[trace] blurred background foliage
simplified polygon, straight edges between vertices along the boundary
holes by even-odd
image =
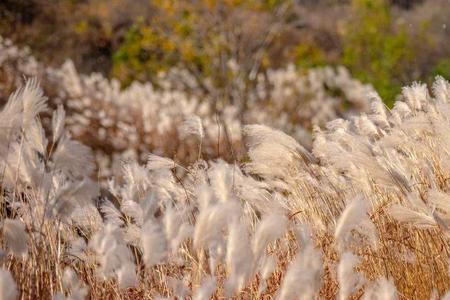
[[[50,65],[58,65],[70,57],[81,72],[97,72],[116,77],[127,87],[133,80],[152,81],[158,74],[175,68],[188,71],[205,91],[220,99],[232,101],[245,98],[246,90],[254,88],[256,78],[262,79],[269,69],[294,64],[300,70],[326,65],[345,65],[355,77],[374,86],[389,106],[403,85],[415,81],[429,82],[438,74],[450,79],[450,30],[447,23],[450,15],[450,2],[446,0],[316,0],[109,0],[63,0],[57,1],[35,0],[2,0],[0,4],[0,34],[20,45],[28,45],[37,58]]]

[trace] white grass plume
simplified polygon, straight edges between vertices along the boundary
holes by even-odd
[[[362,229],[358,231],[365,235],[373,245],[377,240],[376,229],[374,225],[368,216],[369,203],[363,196],[359,195],[354,198],[346,206],[344,210],[338,220],[336,226],[334,235],[339,249],[343,250],[343,248],[352,238],[352,229]]]
[[[261,277],[260,279],[260,283],[258,287],[258,295],[260,295],[266,290],[267,286],[267,280],[272,274],[275,270],[277,265],[276,259],[271,255],[270,256],[266,256],[259,259],[259,269]]]
[[[450,195],[447,194],[436,189],[431,189],[428,193],[428,200],[434,207],[438,209],[444,213],[446,219],[450,219]]]
[[[450,101],[450,83],[440,76],[437,76],[433,84],[432,88],[433,94],[437,101],[443,103],[449,103]]]
[[[29,144],[29,146],[39,153],[43,156],[45,155],[48,142],[45,136],[45,133],[41,123],[39,119],[35,118],[30,123],[28,129],[25,133],[25,136]]]
[[[106,224],[101,230],[95,233],[93,237],[89,241],[89,248],[95,251],[99,266],[96,270],[96,272],[99,277],[104,279],[117,278],[118,272],[125,264],[129,264],[132,260],[131,250],[125,245],[123,230],[111,224]]]
[[[27,240],[28,242],[28,235],[25,230],[25,226],[21,220],[15,219],[5,219],[3,222],[3,234],[9,250],[16,256],[18,257],[26,255],[28,251]]]
[[[413,83],[412,85],[407,87],[403,87],[402,92],[402,96],[404,97],[405,101],[411,109],[417,111],[422,110],[423,106],[427,104],[429,99],[428,91],[427,88],[426,84]]]
[[[274,213],[264,216],[258,224],[252,241],[252,247],[254,255],[258,258],[263,255],[265,250],[269,243],[270,243],[282,236],[285,232],[287,228],[287,218],[283,215]]]
[[[398,299],[397,295],[397,291],[395,286],[392,280],[388,280],[385,278],[380,278],[375,282],[365,289],[364,295],[362,300],[394,300]]]
[[[168,287],[170,288],[175,296],[176,299],[187,299],[190,295],[190,291],[183,280],[173,277],[168,277],[166,278]]]
[[[415,227],[424,229],[429,228],[434,228],[437,224],[434,218],[429,214],[425,213],[422,211],[416,211],[406,207],[399,204],[393,204],[389,209],[389,214],[395,219],[400,222],[406,223],[410,223]]]
[[[1,128],[4,128],[0,132],[4,134],[3,138],[6,139],[7,137],[6,132],[8,132],[7,128],[11,129],[16,129],[21,125],[20,123],[22,115],[22,107],[23,107],[21,95],[22,95],[22,89],[18,89],[10,95],[7,102],[0,113],[0,122]]]
[[[149,154],[147,158],[147,169],[154,171],[159,170],[168,170],[172,169],[176,167],[176,165],[174,161],[168,158],[163,157],[153,154]]]
[[[66,267],[63,272],[62,281],[63,287],[66,291],[70,291],[70,295],[66,298],[61,294],[60,293],[59,299],[75,300],[85,300],[88,294],[88,288],[84,286],[82,282],[78,277],[76,273],[74,272],[72,268],[68,267]]]
[[[4,269],[0,269],[0,299],[5,300],[15,300],[17,299],[19,292],[18,294],[17,286],[11,274],[8,270]]]
[[[225,294],[229,297],[234,295],[238,291],[242,289],[252,274],[253,270],[253,254],[249,246],[250,242],[247,228],[242,221],[236,219],[229,227],[229,234],[227,244],[226,263],[229,276],[225,284]]]
[[[202,126],[202,121],[199,117],[194,115],[187,118],[185,120],[181,126],[180,129],[180,134],[184,137],[186,137],[190,135],[194,135],[198,137],[199,139],[203,139],[205,134],[204,133],[203,124]]]
[[[119,288],[122,289],[126,289],[130,287],[135,287],[137,284],[138,280],[138,276],[136,272],[136,265],[130,261],[131,262],[127,262],[123,263],[117,271],[117,279],[119,284]]]
[[[243,133],[246,138],[246,143],[249,148],[254,149],[258,147],[264,147],[270,144],[277,144],[283,147],[287,150],[292,153],[297,153],[301,155],[305,161],[312,162],[316,161],[315,157],[296,141],[291,137],[282,132],[263,125],[246,125],[243,129]],[[277,155],[281,155],[278,152]]]
[[[183,219],[183,215],[187,213],[182,211],[177,211],[173,208],[170,207],[166,209],[163,220],[164,231],[168,242],[169,250],[171,253],[175,253],[181,243],[192,236],[193,232],[193,227]]]
[[[301,249],[294,260],[290,263],[282,283],[276,299],[282,300],[301,299],[314,299],[317,297],[320,290],[322,273],[323,273],[323,264],[321,252],[315,249],[310,236],[311,233],[307,227],[303,227],[299,229]]]
[[[54,111],[52,118],[52,131],[53,143],[56,143],[62,135],[64,131],[65,113],[64,107],[60,104],[60,106],[59,104],[56,111]]]
[[[100,210],[103,214],[106,222],[107,223],[113,224],[114,226],[121,227],[124,223],[124,221],[122,217],[122,213],[117,209],[111,201],[107,199],[102,199],[103,203],[100,208]]]
[[[92,173],[95,168],[94,163],[94,157],[92,152],[90,148],[82,144],[77,141],[72,140],[66,135],[61,138],[55,151],[52,157],[54,163],[56,168],[62,170],[68,174],[72,174],[74,176],[88,176]]]
[[[339,285],[339,300],[346,300],[354,293],[360,289],[366,280],[364,276],[359,273],[355,272],[354,267],[359,263],[360,259],[356,256],[349,252],[346,252],[342,254],[337,270],[337,277]]]
[[[216,199],[221,202],[226,202],[230,201],[234,199],[233,186],[236,176],[232,166],[221,160],[217,160],[219,161],[212,163],[207,173],[209,178],[212,191]]]
[[[121,207],[120,208],[123,213],[129,217],[131,217],[135,223],[136,223],[140,226],[142,226],[144,222],[144,212],[140,204],[132,200],[126,200],[121,203]]]
[[[149,268],[161,262],[166,258],[167,254],[167,243],[166,238],[162,229],[157,223],[149,219],[143,226],[142,230],[141,239],[141,244],[143,251],[143,260],[147,268]]]
[[[441,299],[442,300],[450,300],[450,291],[449,291],[445,293]]]
[[[23,129],[26,130],[29,126],[29,125],[37,115],[47,109],[47,98],[43,96],[43,92],[36,78],[33,78],[26,81],[25,85],[19,93],[19,97],[22,99],[23,107]]]
[[[193,299],[194,300],[207,300],[211,299],[213,294],[214,294],[216,287],[216,281],[215,277],[210,276],[203,279],[203,280],[200,287],[198,288],[194,294]]]
[[[240,208],[235,202],[228,202],[224,203],[220,203],[211,205],[205,208],[202,208],[197,218],[195,225],[193,238],[194,248],[198,249],[207,246],[211,241],[222,238],[222,231],[235,217],[240,215]]]

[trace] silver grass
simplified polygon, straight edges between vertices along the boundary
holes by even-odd
[[[425,84],[413,83],[412,85],[407,87],[403,87],[402,92],[402,96],[404,97],[405,101],[412,110],[418,111],[422,110],[423,106],[427,104],[428,102],[429,97],[427,88]]]
[[[245,176],[240,169],[236,167],[234,174],[235,191],[238,197],[243,200],[253,209],[263,214],[275,213],[281,214],[287,212],[287,201],[284,202],[275,195],[269,191],[270,187],[268,182],[263,182],[259,180],[254,179],[253,177]]]
[[[277,296],[276,299],[282,300],[299,299],[317,299],[320,290],[322,273],[323,273],[323,263],[320,251],[315,249],[310,236],[310,231],[305,226],[299,229],[301,249],[293,261],[289,265]]]
[[[167,195],[161,196],[160,194],[152,193],[154,192],[149,192],[140,202],[139,204],[142,210],[142,214],[144,222],[154,217],[157,212],[165,201],[168,201],[173,200],[172,195],[168,195],[166,199],[165,196]]]
[[[68,297],[64,297],[66,296],[61,292],[57,292],[57,293],[53,295],[51,299],[54,300],[67,300]]]
[[[0,123],[2,130],[0,131],[2,134],[2,139],[5,140],[8,138],[8,133],[22,125],[20,123],[22,115],[22,110],[23,106],[21,97],[23,89],[21,88],[12,93],[9,97],[7,102],[0,113]]]
[[[59,140],[62,135],[64,131],[65,111],[63,105],[60,104],[54,112],[52,116],[52,133],[53,143],[55,143]]]
[[[253,254],[250,248],[248,247],[250,243],[247,227],[240,220],[234,220],[229,227],[229,233],[227,242],[226,263],[229,276],[225,284],[225,294],[229,297],[233,296],[235,293],[243,288],[251,276],[253,271]]]
[[[259,175],[267,180],[273,178],[285,178],[289,174],[289,170],[292,170],[297,164],[295,159],[295,155],[280,144],[271,143],[273,144],[267,144],[262,147],[251,148],[248,152],[251,161],[245,164],[245,171],[250,173]]]
[[[134,287],[137,285],[138,279],[136,271],[136,267],[134,263],[130,262],[124,262],[117,271],[117,278],[120,290],[121,289],[126,289],[130,287]]]
[[[78,259],[82,261],[86,260],[87,256],[86,255],[87,244],[83,238],[79,237],[71,241],[68,247],[67,252],[70,256]]]
[[[438,300],[439,298],[439,293],[437,289],[435,288],[433,288],[430,293],[430,300]]]
[[[72,140],[67,136],[62,136],[52,157],[53,162],[56,169],[60,169],[74,176],[87,176],[91,174],[95,168],[93,163],[94,159],[91,149],[84,145],[76,141]]]
[[[46,213],[51,216],[59,216],[65,218],[69,217],[72,213],[77,207],[83,207],[91,203],[92,199],[98,195],[98,186],[93,182],[89,179],[86,178],[78,182],[65,182],[63,186],[55,187],[56,191],[55,195],[49,202],[48,211]]]
[[[122,163],[122,169],[123,179],[125,182],[125,184],[121,190],[121,194],[122,198],[129,200],[135,200],[139,197],[139,192],[147,190],[150,184],[149,172],[145,167],[141,166],[135,161],[130,161]]]
[[[46,152],[46,150],[48,142],[45,136],[45,133],[43,128],[39,119],[35,119],[31,121],[29,126],[25,134],[26,139],[30,145],[31,148],[38,152],[39,152],[43,157]]]
[[[69,218],[72,222],[73,226],[77,226],[82,230],[93,232],[98,230],[104,225],[103,220],[97,208],[94,203],[90,203],[82,206],[78,205],[72,213]]]
[[[103,199],[102,201],[103,203],[100,208],[100,210],[104,216],[106,223],[109,223],[117,227],[121,227],[124,223],[121,212],[117,209],[111,201],[107,199]]]
[[[354,123],[360,135],[367,136],[373,138],[378,137],[379,135],[378,129],[374,123],[364,114],[361,114],[359,117],[355,118],[355,119]]]
[[[160,295],[156,295],[158,296],[155,296],[155,300],[173,300],[173,299],[168,297],[164,297]]]
[[[210,205],[202,209],[198,215],[194,230],[193,240],[194,248],[198,249],[206,246],[211,242],[221,238],[221,232],[232,220],[241,214],[241,209],[235,202],[227,202],[225,203],[221,203]]]
[[[215,291],[216,287],[216,281],[215,277],[209,276],[204,279],[203,280],[200,287],[198,288],[197,289],[193,296],[193,300],[210,300]]]
[[[15,158],[14,155],[9,156],[14,159],[17,158],[18,160],[16,165],[11,164],[12,172],[19,171],[17,179],[13,179],[15,183],[20,184],[20,182],[25,183],[32,187],[37,187],[38,183],[40,182],[42,177],[45,176],[44,166],[41,162],[35,149],[32,149],[30,143],[22,144],[22,151],[19,150]],[[14,146],[11,148],[15,148]]]
[[[394,284],[392,280],[388,280],[385,278],[381,278],[375,282],[365,289],[364,295],[362,299],[365,300],[394,300],[398,299],[397,292],[397,291]]]
[[[197,116],[190,116],[183,122],[180,128],[180,134],[185,137],[190,135],[194,135],[202,139],[204,138],[204,131],[202,123],[202,120]]]
[[[366,280],[362,274],[355,272],[354,267],[359,263],[360,259],[356,256],[349,252],[345,252],[341,256],[337,270],[337,277],[339,285],[339,291],[338,300],[347,300],[350,296],[356,292],[365,284]]]
[[[412,114],[412,112],[409,106],[405,102],[401,101],[396,101],[392,110],[392,114],[398,116],[398,122],[400,122],[404,119]]]
[[[450,300],[450,291],[448,291],[442,296],[441,300]]]
[[[62,279],[62,283],[65,290],[70,291],[70,295],[68,297],[64,297],[61,293],[58,297],[55,298],[57,299],[76,300],[85,300],[88,294],[88,288],[83,285],[76,274],[70,267],[66,267],[64,270]]]
[[[259,269],[261,276],[260,283],[258,287],[258,295],[260,295],[266,290],[267,286],[267,280],[272,274],[275,271],[277,263],[274,257],[272,256],[266,256],[262,258],[261,258],[259,262],[260,266],[259,265]]]
[[[158,170],[162,170],[166,169],[169,170],[175,168],[176,165],[174,161],[168,158],[162,157],[154,154],[150,154],[147,158],[147,165],[146,165],[148,169],[153,171]]]
[[[386,129],[390,127],[390,125],[387,114],[385,105],[377,93],[372,93],[374,94],[369,94],[368,97],[371,101],[371,113],[369,117],[374,123],[382,129]]]
[[[144,213],[141,206],[136,202],[132,200],[126,200],[121,203],[121,205],[120,210],[126,215],[132,218],[134,222],[136,222],[141,227],[144,223]]]
[[[248,142],[250,162],[243,168],[220,161],[196,163],[190,168],[186,179],[176,180],[171,173],[176,165],[172,160],[157,156],[150,158],[150,166],[144,167],[131,160],[124,168],[123,185],[111,188],[120,205],[121,212],[110,201],[101,208],[106,222],[87,220],[96,218],[92,200],[98,193],[98,185],[89,178],[94,169],[93,158],[79,149],[64,131],[64,110],[55,112],[52,127],[55,150],[48,163],[40,156],[46,156],[47,142],[37,115],[46,105],[36,83],[31,83],[15,93],[0,114],[0,125],[7,130],[0,130],[0,154],[3,158],[0,167],[5,167],[5,201],[28,228],[38,228],[45,205],[61,223],[56,230],[67,247],[66,254],[76,255],[82,261],[97,266],[95,272],[103,278],[116,279],[121,289],[137,284],[140,271],[136,270],[130,248],[134,246],[142,250],[144,265],[149,268],[160,263],[176,264],[185,262],[181,257],[188,248],[178,246],[192,236],[195,249],[203,248],[210,263],[210,274],[214,274],[217,266],[225,261],[229,270],[224,292],[230,295],[244,288],[256,272],[260,273],[260,293],[264,292],[266,281],[277,266],[274,256],[266,256],[267,246],[286,232],[287,220],[282,213],[299,205],[307,209],[311,199],[301,193],[316,189],[322,193],[316,203],[327,217],[337,212],[325,210],[321,199],[335,196],[336,190],[350,190],[355,187],[364,194],[373,195],[373,184],[402,195],[401,203],[391,206],[389,211],[395,219],[425,228],[438,227],[449,231],[449,198],[437,181],[449,170],[450,136],[447,129],[450,120],[449,83],[438,77],[432,90],[436,103],[432,102],[424,85],[416,84],[403,90],[403,102],[397,102],[392,112],[387,112],[378,96],[372,95],[372,111],[349,120],[336,120],[328,124],[323,132],[315,128],[314,156],[289,136],[265,126],[251,125],[243,130]],[[371,205],[367,199],[354,200],[348,203],[336,224],[335,237],[341,259],[338,268],[341,298],[348,298],[365,281],[361,274],[355,273],[358,258],[345,251],[362,235],[372,242],[377,240],[375,227],[368,215]],[[172,114],[158,107],[152,115],[151,108],[159,103],[146,104],[128,100],[132,93],[119,91],[117,87],[96,77],[80,79],[76,73],[73,79],[79,104],[86,103],[87,107],[79,106],[88,124],[97,113],[90,105],[98,105],[96,97],[106,97],[110,105],[120,104],[120,115],[131,116],[130,106],[143,107],[150,119],[155,115],[163,115],[154,124],[146,121],[146,130],[156,130],[161,134],[180,124],[181,120],[173,121]],[[323,271],[321,252],[315,249],[309,231],[303,230],[297,233],[300,246],[299,255],[290,265],[278,293],[280,299],[318,299]],[[355,86],[341,75],[311,74],[312,85],[320,93],[324,76],[331,76],[330,83],[346,85],[349,91],[343,91],[354,99],[368,90]],[[364,299],[396,299],[395,287],[384,278],[367,286]],[[211,112],[205,107],[203,116],[191,125],[190,133],[201,137],[214,136],[215,124],[207,115]],[[76,299],[87,290],[74,277],[63,284],[67,290],[55,297]],[[125,128],[112,143],[125,146],[136,134],[136,128],[119,119],[118,125]],[[198,299],[209,299],[215,290],[215,278],[209,277],[197,291]],[[180,299],[190,296],[183,281],[169,278],[169,284]],[[114,123],[102,107],[98,113],[105,128]],[[288,115],[279,115],[280,121],[270,125],[286,131]],[[286,238],[279,242],[281,256],[291,249]],[[11,232],[17,231],[26,238],[21,247],[27,252],[27,233],[24,228],[17,230],[12,226]],[[419,177],[426,173],[423,183],[433,186],[427,193],[419,184]],[[79,239],[78,231],[90,236],[88,252],[83,239]],[[335,118],[331,106],[323,104],[322,111]],[[193,114],[196,102],[174,107],[188,107]],[[161,96],[164,104],[173,96],[170,92]],[[6,232],[8,218],[3,227],[6,245],[10,247]],[[32,232],[30,237],[44,241],[39,233]],[[148,99],[146,92],[139,90],[139,98]],[[53,224],[54,218],[45,218],[45,224]],[[136,149],[131,149],[130,156],[137,158]],[[24,202],[13,198],[23,194]],[[248,177],[245,171],[260,176]],[[116,155],[118,161],[128,154]],[[321,165],[312,165],[318,157]],[[267,120],[262,112],[260,117],[251,117]],[[247,228],[252,227],[253,239]],[[298,128],[290,128],[289,132],[296,132]],[[328,229],[323,223],[319,230]],[[308,170],[301,162],[308,162]],[[208,134],[203,132],[202,121]],[[186,280],[191,280],[188,270]],[[304,81],[298,84],[304,89]],[[135,102],[128,106],[123,102]]]
[[[163,221],[165,234],[167,238],[169,245],[170,252],[174,253],[177,249],[179,245],[187,239],[192,236],[193,232],[193,227],[189,224],[183,220],[183,215],[186,214],[182,212],[177,212],[172,208],[168,208],[164,215]]]
[[[243,129],[243,133],[246,138],[246,144],[250,149],[260,147],[264,147],[268,144],[278,144],[284,147],[288,151],[300,154],[302,158],[309,162],[315,162],[316,160],[312,154],[308,152],[305,148],[296,142],[293,138],[278,130],[272,129],[266,126],[262,125],[246,125]]]
[[[117,277],[117,273],[124,264],[129,264],[132,260],[132,255],[130,250],[124,242],[124,237],[122,229],[118,228],[111,224],[106,224],[104,228],[96,233],[94,235],[89,241],[89,248],[95,251],[99,266],[96,270],[97,274],[102,278],[108,279],[109,278]]]
[[[124,232],[124,241],[128,244],[136,247],[140,247],[141,243],[141,237],[142,231],[141,227],[134,223],[128,223],[125,225]]]
[[[148,220],[143,226],[141,236],[141,244],[143,252],[143,260],[146,267],[149,268],[153,266],[162,262],[166,258],[167,254],[167,241],[163,231],[161,227],[152,220]]]
[[[207,248],[209,256],[208,264],[210,272],[214,272],[216,269],[216,267],[224,262],[226,253],[226,241],[217,239],[210,242],[208,248]]]
[[[255,231],[252,242],[252,247],[253,253],[257,259],[258,258],[265,254],[264,252],[269,244],[270,243],[279,238],[286,232],[288,220],[284,215],[274,213],[264,216],[258,224]]]
[[[443,103],[449,103],[450,101],[450,83],[440,76],[437,76],[433,84],[432,88],[433,94],[437,101]]]
[[[176,298],[177,299],[187,299],[190,292],[187,287],[183,280],[178,279],[173,277],[167,277],[167,282],[168,286],[172,291]]]
[[[17,286],[11,274],[8,270],[4,269],[0,269],[0,299],[5,300],[15,300],[17,299],[19,294],[17,288]]]
[[[226,202],[230,201],[234,199],[233,187],[234,187],[236,177],[235,173],[234,168],[223,161],[219,159],[219,161],[212,163],[207,173],[210,180],[210,185],[216,199],[220,202]]]
[[[267,256],[262,259],[261,258],[262,265],[261,263],[260,270],[261,276],[263,280],[267,280],[275,270],[277,265],[276,259],[272,256]]]
[[[29,126],[36,116],[47,109],[47,98],[43,96],[43,92],[36,78],[33,78],[26,81],[25,86],[20,90],[18,97],[22,98],[23,108],[23,129],[26,130],[30,127]]]
[[[426,204],[417,193],[408,193],[406,197],[407,201],[408,204],[415,209],[426,214],[429,214],[430,210],[428,206]]]
[[[64,269],[62,279],[62,285],[64,289],[69,289],[78,284],[78,278],[76,274],[71,268],[68,267]]]
[[[446,218],[450,220],[450,195],[447,194],[442,192],[435,189],[433,189],[428,192],[428,200],[434,207],[438,209],[444,213]]]
[[[28,242],[28,235],[25,230],[25,226],[21,220],[17,219],[5,219],[3,222],[3,230],[4,238],[9,249],[11,253],[18,257],[25,256],[28,251],[27,240]]]
[[[416,227],[426,229],[435,227],[437,224],[431,213],[429,214],[413,210],[406,207],[398,204],[393,204],[389,209],[389,214],[395,219],[400,222],[409,223]]]
[[[338,220],[336,226],[334,235],[339,249],[342,250],[353,239],[352,230],[356,230],[368,237],[369,241],[373,244],[375,244],[377,240],[376,228],[368,216],[369,204],[367,200],[362,196],[358,194],[353,200],[348,203]]]
[[[102,265],[100,269],[96,269],[101,273],[98,274],[106,278],[118,278],[118,273],[125,264],[129,264],[132,259],[132,255],[130,250],[126,244],[122,240],[118,243],[113,245],[111,248],[104,252],[104,253],[100,260]]]
[[[400,168],[395,168],[397,167],[393,165],[389,166],[387,162],[387,170],[393,181],[395,185],[396,185],[405,193],[409,193],[413,190],[411,190],[410,182],[407,176],[407,173],[402,171]]]
[[[350,123],[348,120],[340,119],[342,118],[338,118],[333,120],[332,120],[325,125],[326,129],[330,132],[342,131],[343,130],[345,131],[349,129]]]

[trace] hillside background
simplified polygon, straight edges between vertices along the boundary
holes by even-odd
[[[232,68],[237,64],[243,82],[250,90],[258,74],[264,74],[266,70],[293,64],[299,69],[328,65],[345,65],[352,75],[363,82],[372,84],[387,104],[391,105],[402,86],[413,81],[429,82],[438,74],[450,78],[450,31],[448,21],[450,6],[448,0],[355,0],[351,1],[307,0],[231,0],[219,1],[213,0],[181,1],[115,0],[111,1],[95,0],[74,1],[70,0],[53,1],[37,0],[5,0],[0,3],[0,35],[9,38],[18,46],[29,46],[33,55],[40,61],[49,66],[59,66],[68,58],[74,61],[76,68],[83,73],[99,72],[108,77],[118,78],[124,88],[134,80],[153,82],[159,73],[176,67],[188,71],[197,78],[209,78],[216,90],[222,91],[221,97],[229,98],[231,77],[236,75]]]

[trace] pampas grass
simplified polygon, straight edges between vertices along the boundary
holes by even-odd
[[[96,175],[98,158],[90,148],[75,138],[66,128],[71,117],[61,105],[54,112],[35,79],[30,79],[10,97],[0,113],[1,216],[2,220],[1,245],[0,298],[5,299],[158,299],[257,299],[423,299],[443,296],[449,291],[450,165],[450,84],[442,78],[437,78],[430,93],[425,85],[417,84],[404,88],[392,110],[387,109],[373,91],[366,90],[370,108],[363,113],[314,127],[312,145],[265,125],[245,125],[242,134],[247,147],[242,157],[232,156],[233,160],[207,159],[202,152],[213,126],[209,120],[193,114],[178,125],[186,144],[195,143],[197,147],[183,149],[192,152],[194,159],[189,165],[162,151],[147,152],[142,159],[131,156],[120,161],[108,180]],[[82,94],[83,90],[74,86],[73,93]],[[233,142],[225,149],[234,153]],[[168,136],[160,142],[172,143]],[[346,86],[357,89],[357,83]]]
[[[13,300],[17,299],[18,293],[16,284],[14,280],[9,271],[2,269],[0,271],[0,298],[6,300]]]

